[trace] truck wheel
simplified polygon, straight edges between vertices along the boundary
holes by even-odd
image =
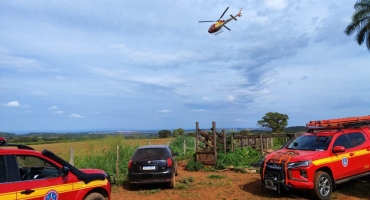
[[[94,193],[96,192],[92,193],[85,197],[84,200],[106,200],[106,199],[102,194],[98,193]]]
[[[331,195],[333,186],[331,177],[325,172],[323,171],[319,171],[315,173],[314,180],[314,188],[312,191],[312,195],[315,199],[322,200],[329,200]]]

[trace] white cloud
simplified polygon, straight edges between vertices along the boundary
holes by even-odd
[[[58,109],[58,106],[52,106],[47,109],[49,110],[54,110]]]
[[[165,113],[172,112],[170,109],[166,109],[158,111],[159,112]]]
[[[20,103],[17,101],[12,101],[6,104],[4,104],[5,106],[12,107],[20,107]]]
[[[61,80],[65,80],[66,78],[63,76],[55,76],[55,79]]]
[[[231,95],[230,94],[227,98],[227,101],[231,102],[234,101],[235,98]]]
[[[269,8],[273,9],[274,10],[280,10],[284,9],[287,5],[287,4],[286,0],[265,0],[265,5]]]
[[[85,117],[77,114],[72,114],[68,117],[77,118],[83,118]]]
[[[206,110],[202,109],[195,109],[197,110],[193,110],[193,112],[206,112]]]
[[[62,114],[64,112],[62,111],[58,111],[54,112],[54,114]]]

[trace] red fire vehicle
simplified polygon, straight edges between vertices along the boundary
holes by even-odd
[[[111,188],[111,184],[115,181],[113,176],[109,175],[102,170],[96,169],[78,169],[62,159],[50,151],[46,150],[39,152],[30,147],[25,145],[7,144],[5,138],[0,137],[0,199],[19,200],[23,199],[32,200],[110,200]]]
[[[288,190],[292,189],[301,190],[309,190],[315,199],[326,200],[330,198],[333,188],[337,185],[351,180],[370,175],[370,115],[368,116],[352,117],[315,121],[311,121],[305,125],[309,127],[309,131],[290,141],[279,150],[265,156],[265,159],[261,168],[261,180],[264,188],[280,191],[282,189]]]

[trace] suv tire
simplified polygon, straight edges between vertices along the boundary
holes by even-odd
[[[312,195],[315,199],[322,200],[329,200],[332,192],[333,186],[332,182],[332,178],[326,172],[322,171],[319,171],[315,173],[314,180],[314,188],[312,191]]]

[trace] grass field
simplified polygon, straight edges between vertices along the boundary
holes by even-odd
[[[54,143],[50,144],[29,145],[39,152],[45,149],[49,150],[65,160],[71,162],[70,157],[70,149],[73,149],[73,163],[76,168],[92,168],[101,169],[110,174],[116,174],[117,184],[121,184],[125,181],[127,174],[127,165],[134,151],[138,146],[150,144],[169,144],[173,138],[130,139],[126,139],[121,136],[109,136],[103,139],[80,142]],[[117,151],[119,158],[117,161]],[[117,150],[117,146],[120,148]]]
[[[126,139],[120,136],[113,137],[108,137],[101,140],[96,140],[80,142],[53,143],[50,144],[28,145],[38,151],[41,151],[45,149],[49,150],[53,152],[59,156],[65,159],[69,159],[69,153],[71,148],[73,148],[74,154],[76,156],[81,156],[87,154],[92,149],[98,151],[100,151],[109,147],[114,146],[114,149],[118,144],[123,146],[128,145],[133,146],[145,145],[149,143],[152,144],[167,144],[174,138],[163,138],[141,139]]]

